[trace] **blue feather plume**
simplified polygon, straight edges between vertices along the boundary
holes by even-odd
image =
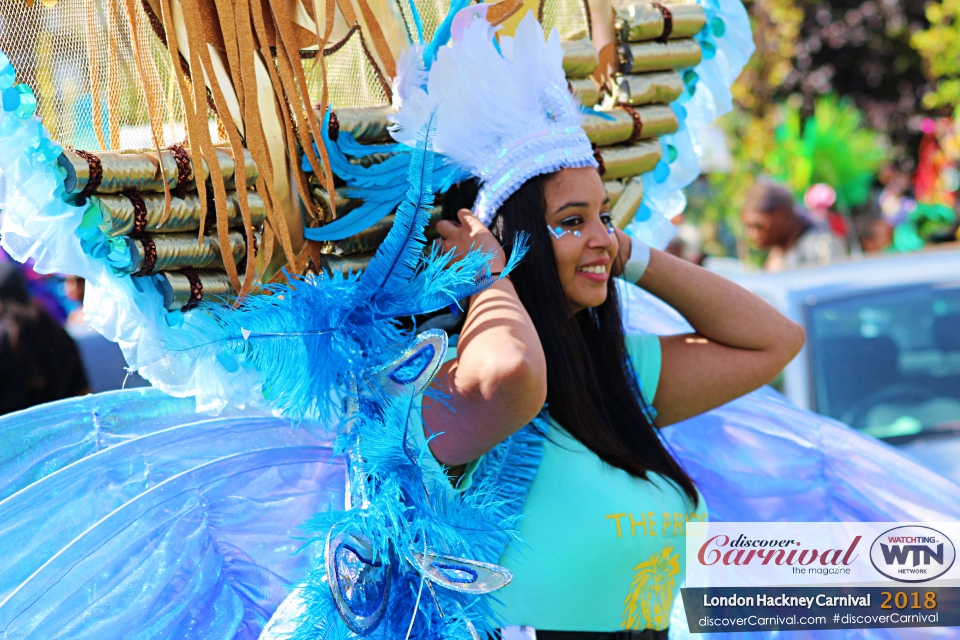
[[[408,559],[411,550],[491,561],[515,538],[520,511],[512,485],[482,482],[468,495],[452,495],[445,473],[425,464],[427,449],[412,454],[407,431],[414,395],[389,395],[376,384],[377,374],[411,345],[413,335],[396,321],[396,317],[434,311],[475,293],[497,280],[489,272],[490,254],[473,249],[463,257],[440,253],[436,246],[425,254],[425,230],[433,203],[434,155],[430,145],[435,123],[433,116],[421,130],[409,166],[406,195],[393,226],[365,272],[289,278],[289,283],[268,286],[266,295],[246,296],[237,308],[206,304],[185,316],[180,345],[170,345],[171,358],[209,358],[227,371],[255,373],[265,406],[295,419],[334,420],[340,429],[334,448],[347,457],[351,491],[363,507],[320,514],[305,527],[313,544],[324,544],[331,530],[352,532],[368,539],[380,560],[391,564],[389,606],[376,631],[378,637],[432,640],[467,640],[492,633],[496,622],[490,595],[469,594],[435,585],[425,588],[425,579]],[[335,606],[324,562],[320,561],[299,588],[305,607],[293,636],[294,640],[321,637],[328,640],[356,638]],[[520,456],[492,458],[526,476],[538,452],[535,438]],[[519,237],[503,278],[524,254],[525,240]]]
[[[391,145],[363,145],[357,142],[350,132],[340,131],[336,141],[329,138],[329,121],[331,112],[328,108],[321,130],[334,174],[348,185],[346,196],[364,200],[362,205],[348,214],[321,227],[305,229],[305,238],[314,241],[334,241],[343,239],[359,233],[389,214],[409,190],[408,178],[411,174],[411,162],[416,155],[415,150],[399,143]],[[466,177],[464,170],[456,166],[446,157],[433,159],[434,165],[431,170],[435,177],[432,181],[439,192],[445,192],[450,186]],[[362,163],[352,162],[348,156],[359,158],[383,153],[393,154],[379,162],[366,166]],[[304,156],[302,169],[309,170],[309,164]]]
[[[394,318],[437,311],[481,290],[493,282],[487,265],[491,256],[474,250],[452,265],[452,257],[434,250],[424,255],[425,231],[433,199],[433,167],[435,158],[430,143],[433,119],[419,132],[418,146],[410,156],[406,198],[397,213],[397,220],[363,274],[334,272],[330,275],[290,277],[287,283],[264,286],[264,294],[246,296],[235,309],[209,302],[185,316],[183,326],[166,350],[169,360],[214,360],[227,372],[252,372],[266,407],[294,419],[326,420],[339,414],[347,383],[389,362],[410,338]],[[515,263],[524,253],[514,250]]]

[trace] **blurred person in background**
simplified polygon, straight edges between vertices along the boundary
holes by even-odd
[[[889,249],[893,243],[894,228],[883,216],[864,215],[855,218],[855,227],[864,253],[877,253]]]
[[[741,218],[748,240],[760,249],[769,251],[763,269],[773,272],[809,265],[825,264],[844,256],[848,253],[843,242],[827,229],[820,227],[801,212],[788,188],[782,185],[766,179],[760,179],[751,187],[741,212]]]
[[[702,237],[700,232],[695,225],[687,222],[681,221],[677,229],[677,235],[672,239],[664,250],[664,252],[678,257],[694,264],[702,266],[703,261],[705,257],[702,250]]]
[[[47,313],[41,305],[31,300],[26,282],[19,268],[12,263],[0,263],[0,415],[47,402],[84,394],[89,391],[87,379],[77,346],[60,324]]]

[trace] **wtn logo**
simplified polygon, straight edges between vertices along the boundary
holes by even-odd
[[[880,546],[885,564],[889,565],[894,564],[905,565],[912,554],[913,558],[912,566],[918,566],[922,563],[928,566],[932,560],[939,565],[943,565],[944,559],[944,543],[937,544],[935,552],[928,544],[890,545],[881,543]]]
[[[928,527],[918,526],[902,526],[888,531],[880,535],[871,546],[870,555],[871,562],[878,572],[891,579],[903,582],[922,582],[932,580],[947,572],[955,561],[956,551],[952,542],[940,532]]]

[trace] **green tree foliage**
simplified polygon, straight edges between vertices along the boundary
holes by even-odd
[[[811,185],[822,182],[831,185],[837,192],[837,205],[844,211],[867,202],[876,172],[887,157],[887,151],[876,132],[862,126],[862,114],[850,101],[842,101],[831,95],[819,99],[816,103],[813,116],[802,122],[799,109],[788,106],[784,108],[783,124],[776,129],[776,146],[764,159],[765,172],[789,185],[799,199]]]
[[[911,39],[911,43],[923,57],[925,71],[930,78],[936,81],[936,89],[926,94],[923,99],[923,106],[933,109],[950,107],[956,116],[960,117],[960,0],[942,0],[942,2],[929,4],[926,9],[926,17],[930,24],[928,29],[915,33]]]

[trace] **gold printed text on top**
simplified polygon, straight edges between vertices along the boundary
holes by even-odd
[[[621,66],[621,73],[630,74],[677,69],[683,69],[693,67],[700,63],[702,56],[701,48],[695,40],[688,39],[663,42],[653,41],[649,42],[624,44],[621,50],[622,57]]]

